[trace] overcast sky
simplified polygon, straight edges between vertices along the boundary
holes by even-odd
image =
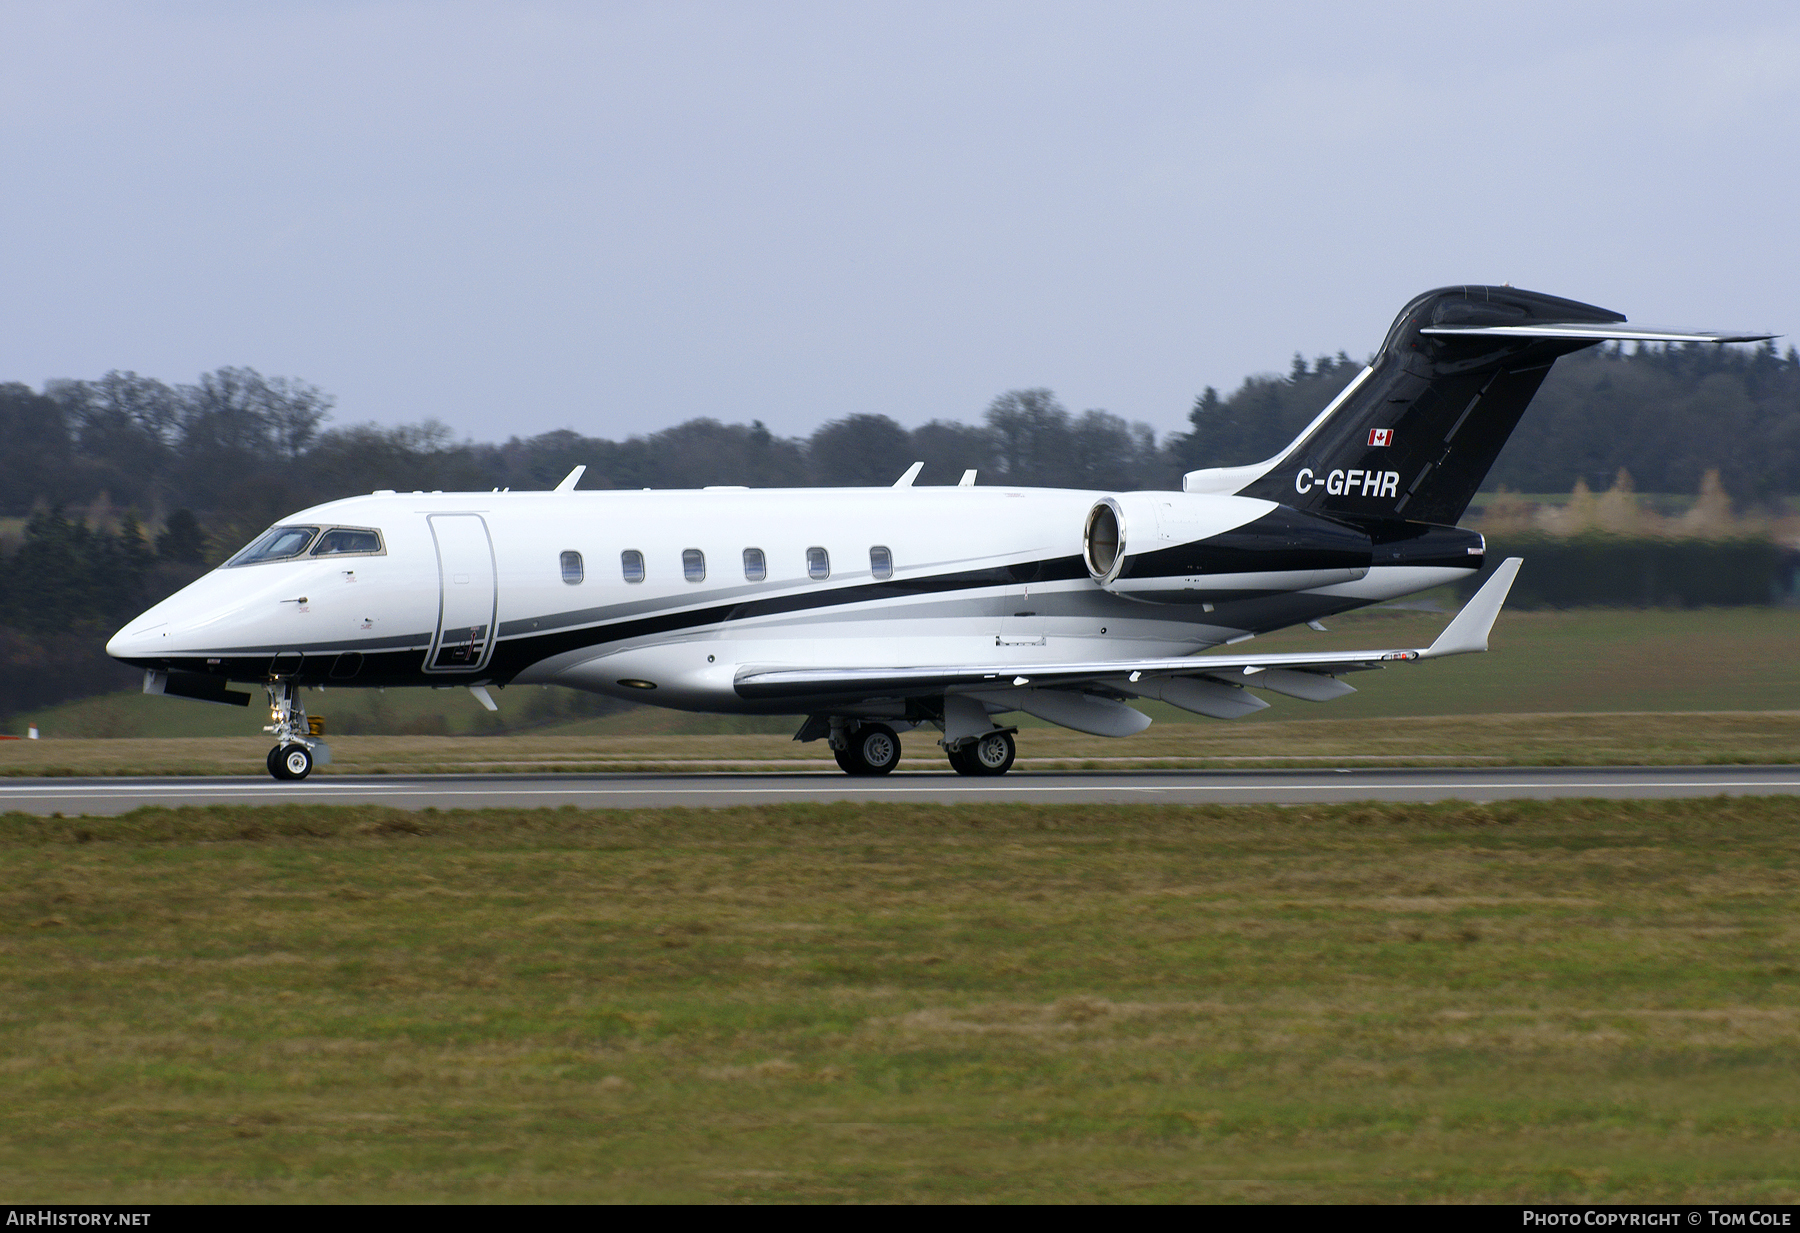
[[[1005,388],[1049,385],[1068,404],[1178,429],[1199,389],[1286,367],[1292,351],[1368,353],[1412,293],[1452,282],[1504,282],[1617,308],[1639,323],[1800,331],[1800,4],[1397,4],[1005,3],[898,4],[13,3],[0,0],[0,381],[94,376],[117,367],[180,382],[225,364],[309,379],[338,397],[337,422],[439,419],[479,441],[564,427],[615,438],[706,414],[795,434],[850,413],[973,420]]]

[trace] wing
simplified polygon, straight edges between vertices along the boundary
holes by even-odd
[[[1336,689],[1324,677],[1444,656],[1485,651],[1491,629],[1521,564],[1521,557],[1507,559],[1429,647],[1308,653],[1193,656],[1055,664],[832,668],[743,667],[734,679],[737,693],[744,698],[757,700],[885,697],[1015,689],[1068,689],[1101,683],[1129,686],[1160,678],[1208,677],[1252,684],[1260,673],[1280,673],[1269,681],[1269,688],[1303,697],[1351,692],[1339,682]],[[1319,678],[1310,687],[1305,677]]]

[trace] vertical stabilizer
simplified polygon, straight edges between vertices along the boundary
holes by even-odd
[[[1463,286],[1435,290],[1415,298],[1397,317],[1371,366],[1279,456],[1253,466],[1191,473],[1184,486],[1191,491],[1230,491],[1324,514],[1453,524],[1462,515],[1556,358],[1614,336],[1623,315],[1580,302],[1505,287]]]

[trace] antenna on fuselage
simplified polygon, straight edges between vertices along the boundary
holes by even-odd
[[[574,491],[577,483],[587,468],[585,464],[577,466],[559,483],[555,487],[553,491],[558,492],[567,492]]]
[[[910,488],[924,466],[924,461],[915,461],[893,485],[894,488]]]

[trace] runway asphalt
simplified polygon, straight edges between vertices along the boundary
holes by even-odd
[[[143,806],[371,803],[406,809],[544,808],[571,804],[582,808],[707,807],[785,802],[900,801],[927,803],[1031,802],[1201,804],[1469,800],[1594,797],[1614,799],[1800,794],[1800,766],[1711,767],[1451,768],[1248,771],[1148,771],[1124,773],[1015,773],[999,779],[970,779],[947,773],[897,774],[878,779],[853,779],[839,774],[671,775],[643,774],[547,775],[321,776],[296,784],[261,778],[0,779],[0,810],[45,815],[116,815]]]

